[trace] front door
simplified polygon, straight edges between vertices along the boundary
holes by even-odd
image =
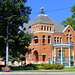
[[[51,62],[51,58],[49,56],[48,60],[50,64]]]

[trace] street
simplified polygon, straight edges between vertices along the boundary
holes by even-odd
[[[0,72],[0,75],[75,75],[75,72],[73,73],[74,72],[70,73],[72,72],[68,73],[69,72],[65,73],[60,72],[62,73],[54,73],[56,72],[52,73],[47,73],[49,72],[45,73],[40,73],[42,72],[38,73],[29,73],[31,72],[27,73],[29,72],[25,73],[24,72],[22,73],[18,73],[20,72],[16,73],[5,73],[1,74]]]

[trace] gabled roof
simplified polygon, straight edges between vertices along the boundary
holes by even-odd
[[[23,26],[27,29],[26,30],[25,32],[29,31],[27,32],[31,33],[31,28],[28,27],[31,26],[35,24],[41,23],[52,24],[54,25],[54,33],[63,33],[63,31],[65,27],[64,27],[52,19],[48,17],[48,16],[44,14],[40,14],[40,16],[39,14],[37,18],[36,16],[36,19],[32,21],[31,21]]]
[[[66,29],[70,26],[74,32],[75,32],[71,26],[72,25],[67,25],[63,31],[63,33],[64,33]]]

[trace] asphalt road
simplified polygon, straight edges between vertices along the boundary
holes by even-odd
[[[8,74],[5,73],[4,74],[0,74],[1,75],[75,75],[75,73],[30,73],[32,74],[28,73],[18,73],[10,74],[6,73]]]

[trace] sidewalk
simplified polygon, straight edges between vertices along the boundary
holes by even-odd
[[[70,74],[74,73],[75,75],[75,72],[0,72],[0,74]]]
[[[75,72],[62,72],[59,70],[60,71],[59,73],[57,69],[57,72],[52,72],[52,70],[15,70],[14,72],[14,70],[10,72],[4,72],[0,71],[0,75],[3,74],[66,74],[70,73],[68,74],[74,73],[75,75]],[[65,68],[65,70],[66,70],[66,69]],[[51,71],[51,72],[50,73],[50,71]]]

